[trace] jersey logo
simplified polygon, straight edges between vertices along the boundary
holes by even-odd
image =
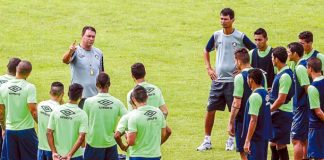
[[[100,104],[106,106],[113,104],[113,102],[109,100],[103,99],[105,100],[101,100],[97,102]]]
[[[12,86],[7,89],[9,89],[14,92],[17,92],[21,90],[22,88],[19,87],[15,85],[16,86]]]
[[[0,85],[6,83],[8,81],[6,80],[0,80]]]
[[[73,112],[73,111],[69,109],[67,109],[59,111],[66,116],[69,116],[75,114],[75,112]]]
[[[52,112],[52,110],[49,106],[45,105],[40,107],[46,112]]]
[[[232,42],[233,47],[236,47],[237,45],[237,43],[236,42]]]
[[[153,87],[147,87],[146,89],[148,93],[150,93],[155,90]]]
[[[149,110],[145,113],[144,114],[144,115],[150,117],[154,116],[157,112],[155,111]]]
[[[79,54],[77,55],[81,58],[84,58],[86,56],[83,54]]]
[[[95,58],[99,60],[99,58],[98,54],[95,54]]]

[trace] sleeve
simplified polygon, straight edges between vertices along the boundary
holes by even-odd
[[[244,86],[244,82],[242,74],[239,74],[235,76],[234,81],[234,89],[233,96],[235,97],[239,97],[239,98],[243,97],[243,92],[244,88],[243,90]]]
[[[279,93],[284,94],[288,94],[290,88],[292,84],[292,80],[289,75],[285,73],[285,74],[282,75],[279,80]]]
[[[127,116],[129,115],[125,114],[127,115],[122,116],[119,122],[118,123],[116,130],[121,133],[124,133],[127,129],[127,125],[128,121]]]
[[[51,113],[49,119],[47,128],[53,130],[55,130],[55,116],[54,118],[55,111]]]
[[[129,132],[137,132],[137,124],[136,117],[130,116],[132,117],[129,117],[128,123],[127,127]]]
[[[215,48],[215,42],[214,35],[212,35],[206,46],[206,48],[205,48],[207,52],[210,52],[214,50]]]
[[[165,104],[164,98],[162,93],[160,89],[159,90],[159,102],[158,106],[161,106]]]
[[[318,53],[317,56],[317,58],[321,60],[322,64],[322,71],[324,71],[324,55],[320,53]]]
[[[251,50],[257,47],[256,46],[256,45],[245,35],[244,34],[243,41],[244,46],[250,50]]]
[[[83,111],[80,125],[79,129],[79,133],[87,133],[88,129],[88,118],[87,114]]]
[[[252,57],[254,56],[252,56],[254,49],[253,49],[249,51],[250,63],[251,65],[252,63]],[[252,67],[253,67],[253,66],[252,65]]]
[[[118,115],[121,116],[125,115],[127,112],[127,110],[125,106],[122,102],[118,102],[120,103],[120,107]]]
[[[296,74],[298,79],[298,83],[299,82],[301,86],[305,86],[310,84],[310,81],[308,75],[307,70],[304,66],[300,65],[299,64],[296,68]]]
[[[28,88],[27,103],[37,103],[36,96],[36,89],[34,85],[30,85]]]
[[[320,108],[320,103],[319,94],[318,90],[313,86],[311,84],[308,88],[308,96],[310,105],[310,109],[313,109]]]
[[[255,93],[254,93],[250,96],[249,101],[250,106],[249,108],[249,112],[248,112],[250,115],[254,115],[258,116],[259,115],[259,111],[262,105],[262,98],[259,94]]]

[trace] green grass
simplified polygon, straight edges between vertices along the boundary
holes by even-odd
[[[167,143],[162,146],[164,160],[177,160],[240,159],[236,152],[224,152],[224,145],[227,138],[226,130],[229,112],[221,112],[217,113],[216,119],[212,136],[213,150],[206,152],[198,152],[194,150],[202,142],[204,134],[204,117],[210,84],[204,65],[202,50],[213,32],[220,29],[219,18],[219,11],[224,7],[230,7],[234,9],[236,14],[235,27],[252,38],[253,31],[260,27],[264,27],[268,32],[270,46],[286,45],[290,42],[297,41],[297,36],[301,31],[308,30],[314,32],[314,45],[317,50],[324,51],[324,40],[323,23],[324,7],[320,0],[310,1],[250,1],[246,0],[238,1],[196,1],[190,0],[120,1],[115,0],[91,2],[82,0],[76,1],[38,1],[34,0],[26,1],[8,1],[0,0],[0,20],[2,25],[0,35],[0,73],[5,73],[7,61],[11,57],[18,57],[32,61],[33,71],[29,79],[32,83],[36,84],[39,101],[47,99],[50,83],[57,80],[62,81],[67,86],[70,81],[70,73],[69,66],[62,63],[61,59],[63,54],[74,40],[80,41],[80,31],[84,25],[94,25],[97,30],[96,46],[104,52],[106,72],[110,75],[112,80],[111,93],[125,102],[127,92],[135,85],[130,75],[130,65],[136,62],[143,62],[147,68],[147,80],[161,88],[170,111],[168,123],[173,130],[173,134]],[[292,148],[290,147],[290,155],[292,159]],[[214,63],[214,53],[212,60]]]

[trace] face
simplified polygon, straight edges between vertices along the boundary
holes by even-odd
[[[82,43],[87,46],[89,47],[93,45],[95,40],[96,33],[95,32],[90,30],[86,30],[85,34],[82,36]]]
[[[234,18],[232,19],[231,20],[229,15],[225,16],[221,14],[220,17],[221,24],[223,28],[231,28],[234,21]]]
[[[267,38],[264,38],[263,35],[254,35],[256,45],[258,46],[256,47],[260,49],[261,47],[262,49],[266,47],[267,43]]]
[[[305,51],[308,52],[312,50],[312,42],[307,43],[304,39],[299,39],[299,43],[302,44]]]
[[[288,57],[289,61],[293,61],[295,57],[294,56],[295,54],[291,52],[290,48],[287,48]]]

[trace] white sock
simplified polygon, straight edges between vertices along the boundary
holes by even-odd
[[[211,136],[207,136],[206,134],[204,141],[206,142],[210,142],[211,140]]]
[[[234,141],[234,136],[229,136],[229,139],[233,141]]]

